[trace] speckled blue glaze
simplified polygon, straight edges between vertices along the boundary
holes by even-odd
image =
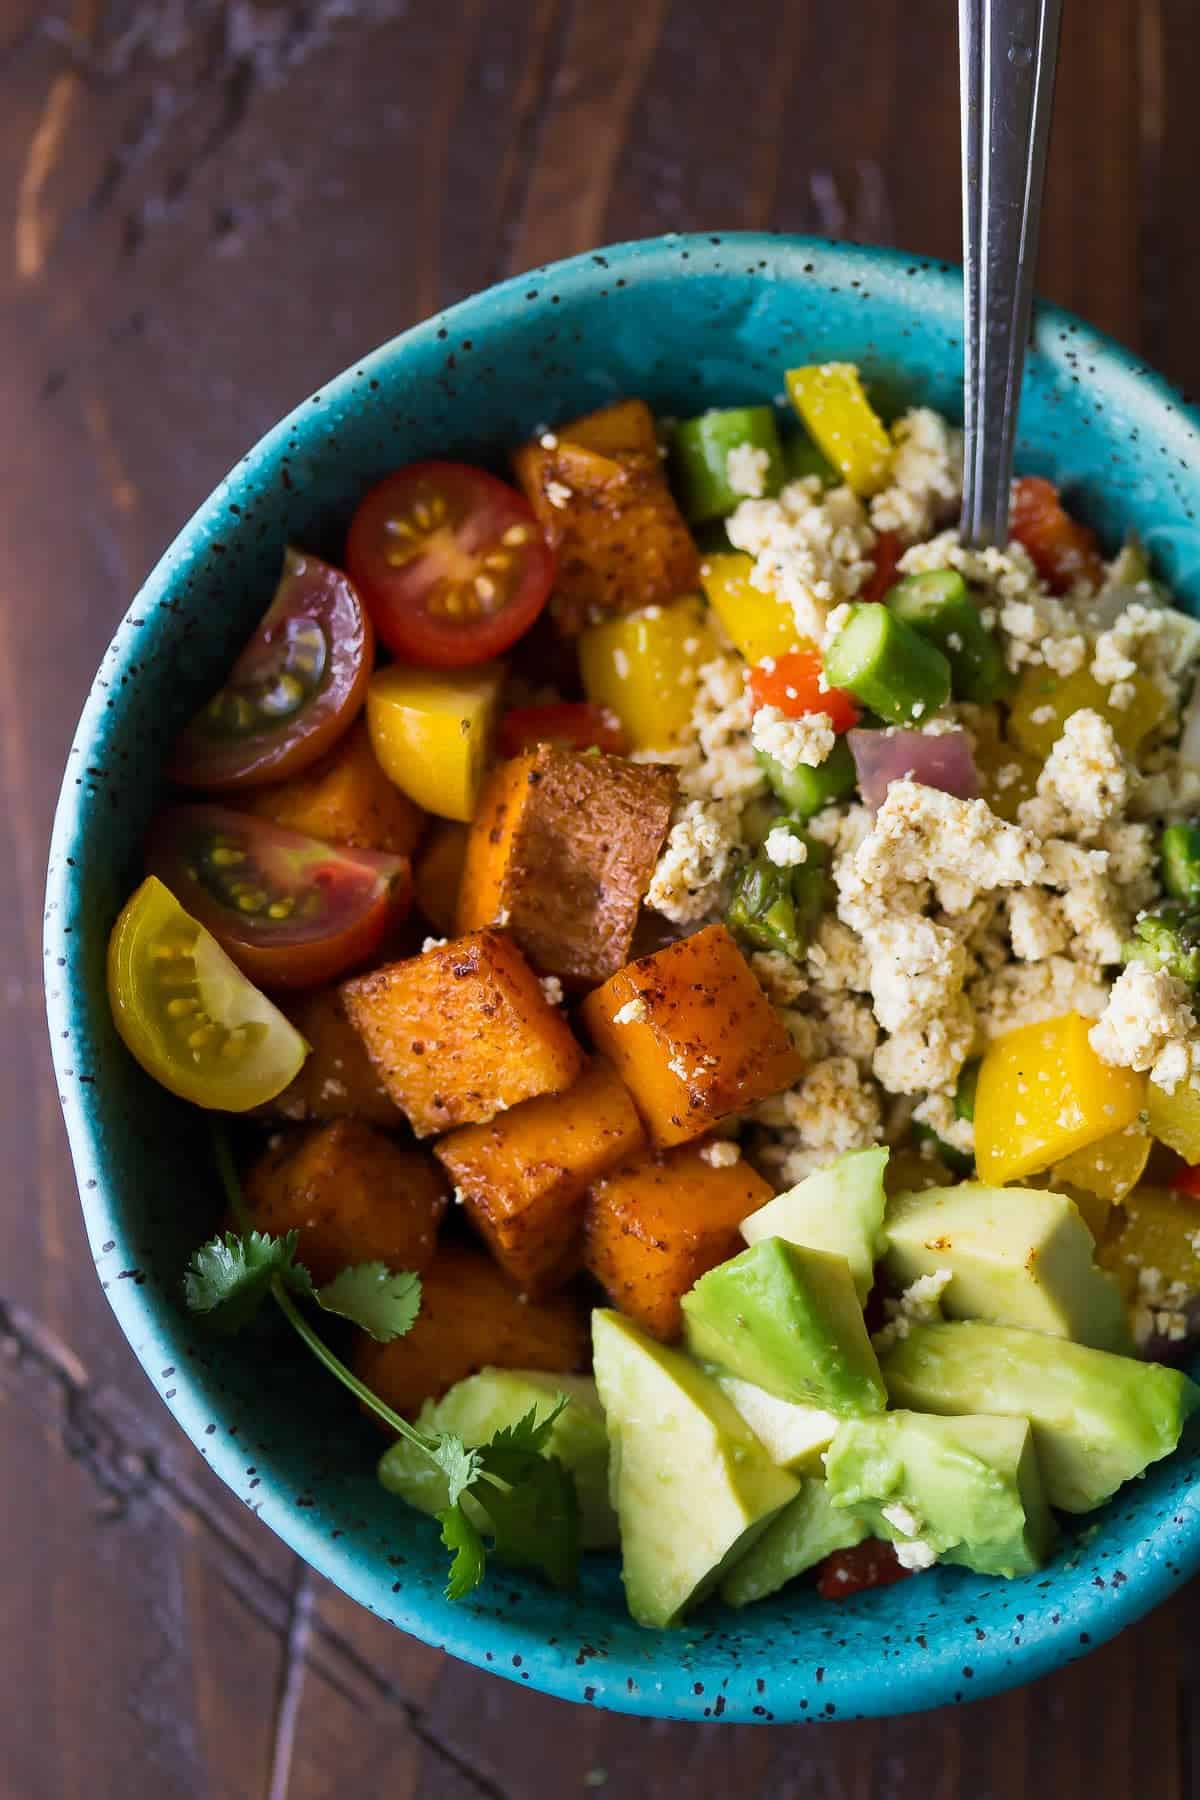
[[[1041,1577],[1003,1583],[948,1569],[834,1606],[797,1587],[740,1615],[713,1606],[676,1634],[646,1633],[626,1618],[615,1560],[588,1558],[579,1594],[568,1598],[501,1572],[470,1603],[447,1604],[436,1527],[387,1496],[372,1478],[379,1439],[298,1342],[281,1333],[267,1355],[212,1343],[179,1309],[179,1275],[190,1249],[215,1224],[219,1203],[206,1120],[156,1088],[127,1057],[110,1024],[104,993],[104,946],[118,907],[139,876],[139,840],[160,795],[162,757],[176,729],[214,685],[264,607],[287,538],[336,557],[353,503],[368,483],[412,457],[444,454],[496,462],[532,428],[632,392],[671,414],[776,396],[785,365],[852,358],[891,408],[919,399],[960,417],[961,318],[958,271],[891,253],[786,237],[675,237],[625,245],[521,276],[411,330],[310,398],[245,457],[187,525],[145,584],[106,653],[71,749],[54,831],[46,910],[46,993],[58,1079],[96,1268],[122,1328],[155,1387],[217,1474],[302,1557],[372,1611],[447,1652],[559,1697],[637,1713],[702,1720],[799,1721],[894,1713],[979,1697],[1078,1657],[1150,1608],[1200,1566],[1197,1438],[1125,1491]],[[1162,381],[1074,318],[1040,308],[1020,421],[1018,467],[1052,475],[1110,542],[1136,526],[1180,595],[1200,610],[1200,440],[1195,416]]]

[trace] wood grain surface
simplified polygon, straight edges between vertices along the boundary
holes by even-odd
[[[731,1794],[774,1800],[1114,1799],[1200,1795],[1200,1598],[1194,1588],[1094,1657],[1016,1694],[940,1715],[810,1730],[674,1726],[580,1712],[453,1664],[382,1626],[311,1575],[216,1483],[153,1397],[111,1319],[89,1263],[44,1043],[39,942],[45,843],[65,749],[93,669],[127,599],[167,541],[238,454],[289,406],[362,351],[435,308],[514,270],[606,240],[689,227],[812,230],[958,254],[956,53],[948,0],[191,0],[0,0],[0,1019],[2,1023],[0,1325],[0,1788],[2,1800],[413,1800],[551,1800],[590,1793],[639,1800]],[[1200,20],[1188,0],[1068,0],[1040,287],[1139,348],[1183,386],[1200,388],[1197,328]]]

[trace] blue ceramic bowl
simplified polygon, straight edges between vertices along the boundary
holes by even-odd
[[[1041,1674],[1116,1633],[1200,1567],[1196,1442],[1126,1489],[1040,1577],[1003,1583],[948,1569],[836,1606],[800,1586],[739,1615],[713,1606],[677,1633],[647,1633],[626,1617],[615,1559],[589,1559],[573,1597],[501,1573],[467,1603],[447,1604],[437,1527],[384,1494],[373,1478],[379,1438],[286,1330],[265,1358],[250,1346],[217,1346],[180,1310],[180,1270],[220,1212],[207,1120],[150,1083],[116,1039],[104,995],[104,946],[117,910],[139,877],[139,843],[162,792],[161,762],[177,728],[218,682],[269,596],[287,538],[336,557],[352,506],[366,486],[399,464],[428,455],[497,461],[539,421],[563,419],[628,393],[669,414],[776,396],[789,364],[852,358],[887,409],[920,399],[960,417],[961,317],[958,271],[885,252],[793,238],[680,236],[621,246],[521,276],[407,332],[302,404],[237,465],[177,538],[141,590],[105,656],[72,746],[55,824],[46,911],[46,981],[53,1050],[91,1246],[110,1304],[154,1386],[219,1476],[312,1566],[383,1618],[458,1657],[561,1697],[653,1716],[787,1722],[900,1712],[978,1696]],[[1018,467],[1052,475],[1109,541],[1136,526],[1181,597],[1200,607],[1200,439],[1195,418],[1162,381],[1075,319],[1041,309],[1020,418]]]

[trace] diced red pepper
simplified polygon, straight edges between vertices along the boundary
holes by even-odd
[[[1010,512],[1010,535],[1024,546],[1045,582],[1057,593],[1067,592],[1081,577],[1098,586],[1103,577],[1103,567],[1094,531],[1068,515],[1053,484],[1040,476],[1018,478],[1013,484]]]
[[[1194,1198],[1200,1199],[1200,1165],[1181,1164],[1170,1177],[1170,1184],[1173,1189]]]
[[[749,676],[749,685],[755,708],[772,705],[789,718],[798,718],[810,713],[823,712],[829,716],[836,732],[842,733],[857,723],[860,713],[851,696],[842,689],[821,687],[823,660],[815,648],[788,653],[765,661],[752,669]]]
[[[863,602],[881,602],[897,579],[899,561],[905,547],[899,533],[891,530],[877,531],[874,552],[874,572],[858,596]]]
[[[901,1566],[891,1542],[869,1539],[857,1546],[832,1553],[818,1565],[817,1591],[824,1599],[839,1600],[872,1588],[890,1585],[909,1576],[913,1572]]]
[[[624,754],[629,746],[617,715],[611,709],[591,702],[562,702],[510,710],[501,719],[498,735],[498,750],[502,757],[512,757],[540,743],[549,743],[558,747],[585,750],[593,747],[617,755]]]

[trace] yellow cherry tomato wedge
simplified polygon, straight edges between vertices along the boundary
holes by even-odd
[[[468,670],[418,668],[395,663],[374,673],[367,692],[367,722],[374,753],[387,776],[427,812],[468,823],[474,815],[493,739],[504,669],[495,663]]]
[[[215,1111],[244,1112],[274,1098],[292,1081],[306,1058],[309,1046],[282,1013],[239,971],[209,932],[184,910],[164,884],[151,875],[135,892],[117,920],[108,947],[108,989],[114,1024],[131,1054],[156,1081],[185,1100]]]

